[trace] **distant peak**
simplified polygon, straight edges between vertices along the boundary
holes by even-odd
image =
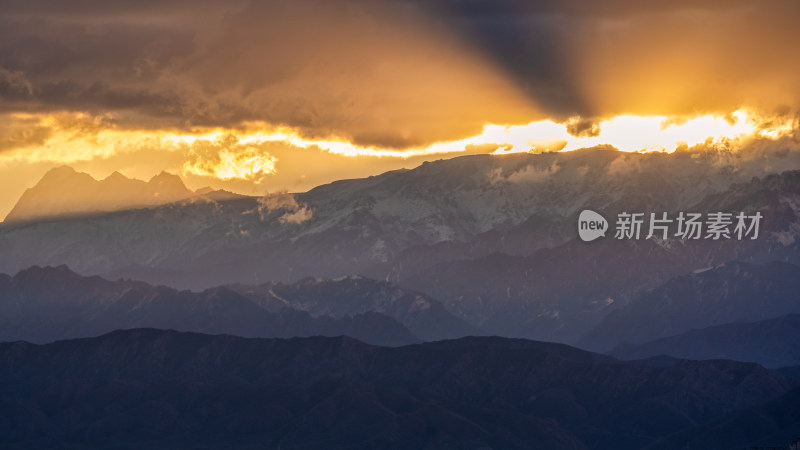
[[[186,191],[185,194],[189,194],[190,192],[185,186],[182,179],[177,175],[172,174],[165,171],[163,171],[150,179],[149,184],[155,185],[161,188],[176,189],[174,190]]]
[[[103,181],[114,181],[118,180],[122,181],[126,181],[130,180],[129,178],[117,171],[114,171],[114,172],[104,179]]]
[[[341,277],[329,280],[332,281],[338,282],[347,281],[355,281],[364,280],[363,276],[357,275],[348,275]]]
[[[48,170],[41,179],[39,183],[45,182],[49,180],[58,180],[69,179],[79,177],[87,177],[93,179],[89,174],[76,171],[76,170],[69,166],[64,165]]]
[[[49,278],[58,277],[80,277],[80,275],[73,271],[66,265],[52,266],[46,266],[42,267],[37,265],[21,270],[16,274],[15,278],[41,277],[45,276]]]
[[[238,199],[247,198],[246,195],[236,193],[221,189],[216,190],[210,187],[204,187],[194,191],[194,195],[200,198],[213,201],[221,201]]]
[[[154,176],[150,179],[150,182],[154,182],[181,180],[179,176],[165,171],[161,171],[160,173]]]
[[[151,179],[149,183],[138,179],[129,178],[117,171],[112,173],[100,182],[87,173],[78,172],[68,166],[62,166],[50,170],[35,186],[26,190],[6,217],[5,222],[9,223],[110,212],[137,208],[157,206],[182,200],[190,197],[193,193],[187,189],[180,177],[163,171]]]
[[[78,173],[75,169],[67,165],[63,165],[51,169],[46,173],[49,174],[55,174],[66,173],[71,174]]]

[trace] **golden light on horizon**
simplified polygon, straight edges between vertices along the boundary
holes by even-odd
[[[259,181],[264,176],[275,172],[277,159],[271,155],[260,152],[252,147],[242,151],[236,152],[229,149],[223,149],[215,157],[207,159],[198,159],[194,161],[187,161],[183,166],[184,174],[190,173],[196,175],[213,177],[221,180],[244,179]]]
[[[663,151],[672,152],[684,145],[690,147],[702,144],[717,144],[730,140],[760,137],[772,139],[777,139],[792,131],[791,122],[765,130],[759,128],[758,121],[754,115],[745,110],[737,110],[726,117],[717,115],[704,115],[685,119],[662,116],[648,116],[622,115],[598,122],[599,133],[595,136],[580,137],[569,134],[564,124],[549,123],[548,134],[544,140],[541,133],[531,133],[532,130],[539,130],[543,128],[541,122],[521,126],[505,127],[500,135],[505,136],[507,145],[498,149],[494,154],[503,154],[541,150],[552,150],[567,151],[603,145],[609,145],[626,152]],[[491,129],[486,133],[486,139],[498,141],[499,130]],[[484,138],[476,137],[475,142],[480,142]]]
[[[192,132],[155,130],[128,130],[109,125],[106,121],[83,114],[36,115],[18,114],[11,119],[28,121],[45,130],[46,138],[1,154],[0,161],[43,162],[65,164],[81,161],[105,160],[120,154],[134,155],[143,148],[170,153],[183,159],[182,174],[227,180],[236,179],[256,181],[279,170],[278,159],[264,148],[270,143],[291,149],[314,149],[346,157],[373,157],[404,158],[465,152],[470,148],[484,148],[496,155],[534,151],[566,151],[605,145],[627,152],[660,151],[672,152],[683,146],[718,145],[750,139],[764,139],[775,140],[792,133],[794,129],[791,116],[766,117],[744,108],[725,115],[703,115],[687,117],[621,115],[596,122],[593,136],[574,136],[568,132],[568,122],[541,120],[521,125],[486,124],[480,134],[462,139],[434,143],[424,147],[401,149],[363,147],[341,138],[313,139],[301,136],[300,131],[285,127],[271,127],[265,123],[250,122],[238,129],[199,129]]]

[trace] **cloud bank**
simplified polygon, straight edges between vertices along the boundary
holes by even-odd
[[[216,2],[208,0],[116,1],[81,0],[67,4],[54,0],[0,1],[0,109],[6,112],[76,111],[110,117],[121,127],[146,128],[237,127],[251,120],[295,128],[308,138],[340,137],[358,145],[391,148],[419,147],[478,134],[485,124],[521,124],[540,119],[563,121],[577,116],[570,133],[592,135],[596,120],[622,114],[691,115],[701,113],[728,113],[742,106],[797,111],[800,101],[799,64],[787,44],[800,41],[800,30],[794,22],[800,15],[800,3],[784,0],[756,2],[711,0],[667,2],[615,0],[604,2],[553,1],[395,0],[364,1],[281,0]]]

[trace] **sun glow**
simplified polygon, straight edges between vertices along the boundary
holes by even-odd
[[[242,151],[233,151],[225,148],[208,158],[198,158],[185,162],[183,167],[184,173],[190,173],[196,175],[213,177],[221,180],[242,179],[260,181],[264,176],[275,172],[277,158],[267,153],[260,152],[254,148],[248,148]]]
[[[349,157],[382,157],[399,158],[464,152],[476,148],[498,155],[521,152],[564,151],[606,145],[628,152],[659,151],[671,152],[684,146],[711,145],[730,145],[752,139],[776,140],[793,133],[795,128],[790,115],[779,117],[763,117],[752,111],[741,109],[730,114],[682,117],[623,115],[588,124],[591,136],[576,136],[568,132],[570,122],[543,120],[521,125],[486,125],[480,134],[463,139],[434,143],[425,147],[402,149],[362,147],[342,138],[313,139],[302,136],[298,130],[261,123],[248,123],[237,129],[200,129],[189,132],[154,130],[126,130],[109,125],[108,121],[81,115],[62,114],[55,116],[16,115],[9,118],[24,125],[26,130],[36,130],[12,136],[14,147],[0,154],[0,162],[12,160],[32,162],[66,163],[107,159],[125,153],[135,153],[144,149],[172,152],[183,159],[182,173],[226,180],[237,179],[257,181],[279,170],[277,158],[269,153],[266,145],[281,145],[289,149],[316,149],[333,154]]]
[[[732,141],[758,137],[777,139],[791,131],[791,123],[765,130],[758,125],[760,121],[745,110],[739,110],[725,117],[721,116],[705,115],[685,119],[662,116],[646,116],[624,115],[611,118],[598,123],[599,132],[594,136],[574,136],[568,133],[565,125],[547,122],[549,134],[538,133],[543,127],[541,122],[518,126],[505,127],[500,130],[487,128],[483,135],[473,138],[473,143],[484,141],[499,142],[502,137],[506,138],[505,145],[493,153],[502,154],[540,150],[561,150],[566,151],[603,145],[609,145],[626,152],[662,151],[671,152],[683,146],[691,147],[701,144],[714,145]]]
[[[660,116],[621,115],[597,123],[599,131],[595,136],[573,136],[567,130],[567,124],[548,120],[537,121],[522,125],[486,125],[481,134],[464,139],[435,143],[425,147],[400,150],[362,147],[340,139],[306,139],[292,129],[280,128],[269,131],[249,131],[239,136],[238,143],[242,145],[257,145],[269,142],[278,142],[299,148],[317,148],[331,153],[349,156],[406,157],[462,152],[469,146],[496,146],[495,154],[551,150],[562,150],[566,151],[602,145],[610,145],[622,151],[673,151],[682,146],[692,147],[701,144],[717,144],[733,140],[760,137],[770,139],[777,139],[793,131],[791,119],[768,122],[745,110],[738,110],[726,116],[704,115],[688,118]],[[172,136],[174,142],[193,143],[199,140],[216,140],[225,134],[221,131],[215,131],[203,136]],[[250,124],[262,127],[266,124]]]

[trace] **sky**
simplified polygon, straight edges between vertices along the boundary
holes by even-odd
[[[208,186],[257,195],[280,190],[299,191],[338,179],[360,177],[462,154],[568,150],[606,144],[627,151],[672,151],[683,146],[742,147],[767,141],[796,151],[800,125],[800,59],[796,58],[796,45],[800,40],[800,2],[785,0],[611,1],[541,0],[275,0],[255,1],[163,0],[0,0],[0,217],[5,216],[21,193],[51,168],[67,164],[101,179],[115,171],[144,180],[164,170],[181,175],[191,189]]]

